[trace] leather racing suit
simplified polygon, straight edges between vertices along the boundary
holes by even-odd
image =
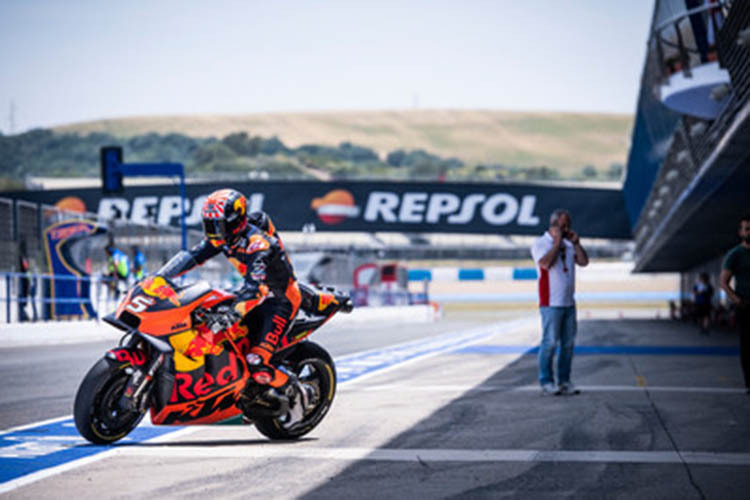
[[[234,245],[216,245],[206,238],[187,252],[182,252],[162,269],[161,273],[170,278],[178,277],[222,252],[244,279],[244,284],[236,294],[237,299],[233,306],[249,327],[252,347],[248,359],[248,367],[254,382],[276,388],[284,386],[290,380],[288,375],[271,364],[270,360],[277,348],[287,344],[286,336],[297,314],[302,299],[299,286],[289,258],[268,217],[261,213],[254,213],[249,216],[250,223]],[[257,226],[266,223],[265,231]],[[261,300],[260,305],[252,309]]]

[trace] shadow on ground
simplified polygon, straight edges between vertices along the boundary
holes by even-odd
[[[701,451],[727,453],[750,453],[750,397],[737,393],[620,391],[592,390],[577,396],[545,397],[534,391],[519,391],[514,388],[535,383],[537,361],[534,355],[525,355],[484,381],[482,390],[470,390],[380,447],[384,449],[599,451]],[[746,498],[750,487],[750,475],[748,465],[704,465],[629,463],[606,463],[587,460],[584,452],[580,461],[542,462],[489,461],[485,462],[437,461],[391,461],[367,459],[356,462],[306,494],[303,498],[492,498],[509,497],[532,498]],[[637,383],[679,387],[737,387],[741,384],[738,359],[734,356],[618,355],[579,355],[574,362],[574,378],[579,385],[624,385],[637,387]],[[578,340],[580,345],[623,345],[726,346],[735,344],[737,337],[730,333],[704,337],[685,324],[662,321],[634,320],[600,321],[581,321]],[[482,354],[453,354],[445,361],[453,363]]]

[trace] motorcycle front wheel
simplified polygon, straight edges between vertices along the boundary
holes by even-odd
[[[125,370],[128,365],[122,365],[118,366],[109,360],[101,359],[89,371],[82,382],[75,397],[74,410],[74,417],[76,426],[80,434],[89,441],[95,444],[110,444],[122,439],[136,427],[146,412],[122,410],[118,403],[127,385],[130,376]]]
[[[330,408],[335,394],[336,386],[336,379],[335,366],[332,359],[326,350],[312,342],[306,341],[296,346],[295,350],[285,359],[285,366],[296,374],[301,384],[310,386],[314,395],[314,399],[301,420],[293,425],[287,425],[288,416],[258,418],[255,422],[256,428],[264,435],[272,439],[283,440],[295,440],[308,433],[320,423]]]

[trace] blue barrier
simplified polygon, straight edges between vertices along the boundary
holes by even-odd
[[[538,274],[536,268],[513,268],[512,280],[534,280],[538,279]]]
[[[15,321],[32,321],[53,319],[54,304],[87,304],[94,312],[94,317],[98,320],[100,307],[115,302],[111,296],[113,292],[108,292],[106,298],[102,299],[102,285],[107,286],[113,282],[113,278],[101,276],[81,276],[38,274],[30,274],[14,272],[0,273],[4,277],[5,285],[4,290],[5,296],[0,299],[5,301],[6,323],[14,322],[14,317],[11,304],[15,303],[19,309],[16,316]],[[82,292],[88,291],[89,296],[75,297],[58,297],[50,296],[49,289],[51,282],[58,281],[74,281],[80,283]],[[21,296],[22,280],[26,280],[26,294]],[[31,306],[31,314],[27,310],[27,306]],[[16,282],[15,291],[12,284]],[[41,310],[36,309],[39,304]]]
[[[485,278],[483,269],[458,269],[458,281],[481,281]]]
[[[426,281],[432,281],[432,274],[431,270],[425,269],[412,269],[407,271],[408,281],[415,281],[419,282]]]
[[[444,280],[454,272],[456,273],[452,279],[456,281],[480,281],[497,279],[498,274],[494,272],[499,268],[439,268],[437,269],[412,269],[408,270],[408,281],[412,282],[433,281],[434,276],[436,271],[443,271],[439,273],[440,280]],[[509,272],[506,279],[519,280],[536,280],[538,277],[537,268],[508,268]]]

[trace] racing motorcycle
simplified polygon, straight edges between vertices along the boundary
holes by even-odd
[[[308,340],[308,336],[339,312],[352,312],[352,303],[348,296],[331,288],[316,289],[300,283],[303,304],[291,330],[281,341],[271,362],[280,369],[296,375],[305,396],[289,403],[281,397],[282,404],[274,407],[261,397],[268,387],[255,384],[250,375],[246,359],[251,347],[250,340],[252,329],[259,326],[259,317],[253,318],[253,310],[242,322],[229,323],[226,318],[235,296],[203,282],[181,287],[163,276],[155,275],[135,285],[120,303],[115,313],[103,318],[109,324],[125,332],[118,346],[108,351],[88,372],[77,391],[74,406],[75,424],[81,435],[94,444],[109,444],[123,438],[135,428],[148,410],[154,425],[179,425],[229,423],[254,425],[264,435],[272,439],[296,439],[308,433],[320,423],[331,406],[336,391],[336,372],[333,360],[324,348]]]

